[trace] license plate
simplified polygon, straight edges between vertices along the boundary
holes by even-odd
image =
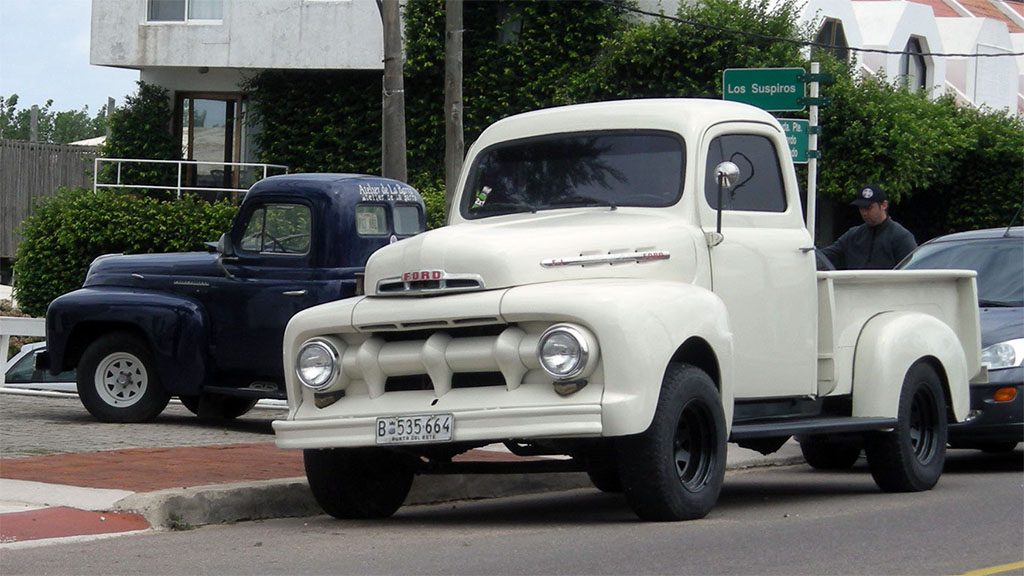
[[[451,441],[454,424],[454,416],[448,412],[443,414],[416,415],[392,417],[379,417],[376,421],[376,444],[400,444]]]

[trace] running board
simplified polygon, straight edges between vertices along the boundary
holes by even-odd
[[[848,433],[890,430],[896,426],[896,418],[866,417],[817,417],[815,418],[783,419],[754,421],[733,425],[729,441],[733,442],[754,439],[780,437],[807,434],[840,433]]]

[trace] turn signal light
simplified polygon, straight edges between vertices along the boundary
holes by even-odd
[[[993,400],[996,402],[1009,402],[1015,399],[1017,394],[1016,388],[1012,387],[1004,387],[997,389],[993,395]]]

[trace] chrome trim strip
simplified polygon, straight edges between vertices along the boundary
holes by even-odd
[[[600,254],[559,258],[553,258],[545,259],[540,262],[541,266],[546,267],[577,265],[610,264],[633,262],[638,263],[661,260],[666,260],[670,258],[670,253],[666,251],[645,251],[641,252],[614,254]]]

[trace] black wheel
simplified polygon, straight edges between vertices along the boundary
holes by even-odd
[[[623,492],[623,486],[616,466],[612,465],[597,465],[587,468],[587,473],[594,486],[600,491],[608,493],[619,493]]]
[[[317,502],[329,515],[342,519],[388,518],[401,507],[411,487],[414,471],[408,459],[399,453],[377,448],[360,448],[356,449],[336,449],[304,450],[305,471],[312,492]]]
[[[218,420],[229,420],[237,418],[249,412],[258,402],[258,398],[237,397],[218,394],[204,394],[200,395],[192,395],[178,396],[182,403],[189,411],[203,419]]]
[[[167,405],[170,396],[163,388],[150,349],[144,341],[129,333],[118,332],[103,335],[87,347],[77,366],[77,388],[81,402],[92,415],[102,422],[132,423],[150,421],[157,417]]]
[[[185,408],[195,415],[199,415],[200,395],[183,395],[178,397]]]
[[[912,366],[905,377],[900,395],[896,428],[890,432],[869,434],[865,439],[865,448],[871,473],[877,485],[885,492],[912,492],[929,490],[936,484],[942,472],[945,460],[947,435],[946,404],[941,381],[934,368],[927,364],[920,362]]]
[[[805,461],[813,468],[821,470],[845,470],[851,468],[856,462],[861,454],[863,443],[862,438],[858,437],[823,435],[809,435],[797,437]]]
[[[720,396],[712,380],[701,370],[688,365],[671,368],[665,377],[652,423],[644,433],[620,439],[616,446],[619,472],[627,501],[641,520],[672,521],[695,519],[705,517],[717,501],[724,477],[726,460],[726,427]]]

